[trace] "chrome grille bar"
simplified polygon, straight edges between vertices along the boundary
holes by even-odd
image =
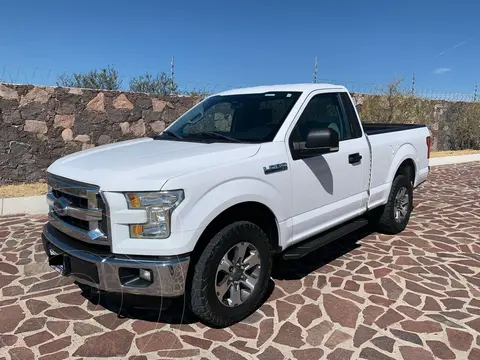
[[[85,230],[69,224],[63,221],[51,210],[49,213],[49,223],[63,233],[79,240],[90,243],[96,244],[107,241],[107,237],[99,229],[91,230]]]
[[[63,198],[57,198],[50,192],[47,196],[47,204],[53,208],[58,204],[62,204],[65,212],[65,216],[70,216],[81,220],[90,221],[98,221],[102,220],[102,210],[97,208],[91,209],[86,209],[75,207],[70,204],[67,199]]]
[[[108,233],[106,233],[109,224],[103,224],[102,220],[108,222],[107,210],[107,206],[101,197],[99,187],[75,181],[49,174],[48,177],[49,192],[47,195],[47,200],[50,209],[49,214],[49,220],[52,225],[60,231],[72,237],[82,241],[97,244],[108,243]],[[101,205],[104,209],[98,207]]]
[[[89,203],[96,206],[97,201],[96,196],[99,192],[99,188],[95,186],[91,185],[84,184],[79,182],[74,182],[70,180],[58,177],[54,177],[50,175],[47,180],[48,184],[51,188],[56,189],[64,193],[79,197],[88,199]]]

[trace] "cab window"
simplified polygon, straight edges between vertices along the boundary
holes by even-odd
[[[324,129],[329,128],[335,131],[339,134],[339,141],[346,140],[351,138],[351,130],[349,125],[344,116],[344,113],[337,93],[329,93],[316,95],[311,99],[301,115],[292,133],[293,141],[305,142],[308,134],[311,129]]]

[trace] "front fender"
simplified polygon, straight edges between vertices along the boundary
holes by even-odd
[[[289,217],[287,211],[290,207],[286,206],[287,198],[280,193],[275,187],[268,183],[255,178],[237,178],[216,185],[198,197],[196,201],[187,208],[183,208],[176,215],[182,223],[182,227],[184,231],[202,229],[209,225],[216,217],[229,208],[237,204],[245,202],[258,202],[268,207],[274,214],[278,222],[282,222]]]

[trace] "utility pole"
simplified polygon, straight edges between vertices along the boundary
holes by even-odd
[[[477,86],[477,82],[475,82],[474,90],[473,101],[476,102],[477,100],[477,90],[478,90]]]
[[[415,75],[413,71],[412,76],[412,81],[411,90],[413,96],[415,93]]]
[[[174,56],[172,56],[171,63],[171,81],[173,85],[174,82]]]
[[[313,83],[317,83],[317,78],[318,64],[317,57],[315,57],[314,64],[313,82]]]

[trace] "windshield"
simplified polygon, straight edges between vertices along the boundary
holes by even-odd
[[[215,96],[208,98],[191,109],[175,121],[164,135],[179,141],[200,141],[245,142],[256,143],[272,141],[290,111],[300,96],[301,92],[268,92],[270,93]]]

